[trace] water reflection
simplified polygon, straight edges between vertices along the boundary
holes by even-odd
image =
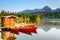
[[[60,26],[38,26],[38,28],[40,28],[44,30],[46,32],[47,32],[53,28],[56,28],[57,30],[60,29]]]
[[[38,26],[39,28],[37,30],[37,34],[32,33],[32,35],[28,35],[23,33],[20,33],[20,35],[16,35],[15,33],[15,37],[18,39],[15,40],[60,40],[60,26]],[[1,33],[0,35],[0,40],[1,40]]]
[[[20,35],[16,35],[17,40],[60,40],[60,26],[59,22],[48,22],[48,20],[44,22],[44,20],[42,20],[40,26],[36,26],[38,27],[37,32],[37,34],[32,33],[32,35],[28,35],[23,33],[20,33]],[[53,21],[58,21],[54,19]],[[52,20],[53,19],[49,20],[52,21]]]
[[[36,26],[38,27],[37,32],[37,34],[32,33],[32,35],[28,35],[23,33],[20,33],[20,35],[16,35],[15,33],[15,37],[18,39],[15,40],[60,40],[60,23],[59,25],[60,22],[56,23],[58,22],[50,22],[46,21],[45,23],[42,19],[40,26]],[[1,36],[0,39],[1,40]]]
[[[26,34],[20,33],[20,35],[16,35],[17,40],[60,40],[60,28],[59,30],[55,28],[51,28],[48,32],[46,32],[42,29],[37,29],[37,34],[32,33],[32,35],[28,35]]]

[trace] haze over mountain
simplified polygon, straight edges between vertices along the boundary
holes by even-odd
[[[60,12],[60,8],[58,8],[54,10],[53,11],[50,7],[46,6],[44,8],[40,9],[34,9],[32,10],[28,9],[20,12],[27,13],[31,13],[40,12],[44,11],[51,12]]]

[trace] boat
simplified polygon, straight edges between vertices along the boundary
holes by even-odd
[[[10,28],[11,31],[17,34],[19,34],[19,32],[26,33],[26,34],[37,33],[36,30],[37,28],[35,24],[20,24],[20,26],[15,28]]]

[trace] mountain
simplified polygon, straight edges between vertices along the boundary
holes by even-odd
[[[43,10],[51,12],[52,10],[50,7],[46,6],[41,10]]]
[[[22,11],[22,13],[34,13],[40,11],[40,9],[36,9],[32,10],[27,9],[27,10]]]
[[[34,11],[28,9],[21,12],[25,13],[30,13]]]
[[[31,13],[42,12],[46,11],[49,12],[60,12],[60,8],[55,9],[57,10],[52,10],[50,7],[46,6],[44,8],[40,9],[36,9],[32,10],[28,9],[20,12],[21,13]]]
[[[60,8],[55,9],[57,10],[52,10],[55,12],[60,12]]]

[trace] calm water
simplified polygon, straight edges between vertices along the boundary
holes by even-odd
[[[32,35],[28,35],[23,33],[20,33],[20,35],[16,35],[15,33],[15,37],[18,39],[15,40],[60,40],[60,26],[38,26],[39,28],[37,30],[37,34],[32,33]],[[2,40],[1,37],[1,32],[0,35],[0,40]]]
[[[23,33],[20,33],[20,35],[16,35],[15,33],[15,37],[18,39],[15,40],[60,40],[60,26],[56,26],[56,24],[54,27],[54,23],[50,24],[52,23],[48,23],[48,21],[44,23],[43,21],[42,21],[40,26],[36,26],[38,27],[37,32],[37,34],[32,33],[32,35],[28,35]],[[0,40],[1,40],[1,32],[0,34]],[[51,20],[50,19],[50,21],[51,21]],[[55,21],[56,21],[56,20],[55,19]],[[60,21],[60,20],[59,19],[59,21]],[[52,24],[53,24],[53,25],[52,26]]]
[[[60,40],[60,26],[50,26],[48,27],[42,27],[37,29],[37,34],[32,33],[32,35],[28,35],[23,33],[20,33],[20,35],[15,35],[17,39],[18,40]]]

